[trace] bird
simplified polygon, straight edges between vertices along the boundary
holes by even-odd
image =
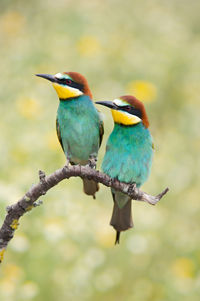
[[[145,109],[144,104],[135,97],[131,95],[125,95],[111,101],[99,101],[95,103],[111,108],[112,115],[114,122],[114,128],[107,141],[106,150],[103,160],[102,167],[103,172],[112,178],[129,184],[136,184],[136,187],[140,187],[147,179],[150,173],[152,163],[153,151],[153,146],[152,137],[148,128],[149,124],[148,118]],[[114,203],[110,225],[113,226],[116,231],[116,235],[115,244],[119,244],[120,240],[120,232],[125,231],[133,227],[132,212],[132,199],[127,195],[112,188],[111,191]]]
[[[58,95],[59,100],[59,104],[57,112],[56,124],[57,136],[67,160],[67,164],[75,165],[76,164],[86,165],[92,160],[96,168],[96,162],[99,149],[103,138],[104,130],[103,122],[99,113],[94,105],[92,98],[92,94],[87,81],[83,75],[77,72],[62,72],[54,75],[46,74],[36,74],[36,76],[43,78],[51,82]],[[83,179],[83,189],[86,194],[95,197],[95,193],[99,190],[99,186],[95,181],[87,179]]]

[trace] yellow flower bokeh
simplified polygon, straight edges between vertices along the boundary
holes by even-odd
[[[126,87],[127,93],[133,95],[140,100],[146,102],[150,102],[154,100],[156,98],[157,94],[157,90],[155,86],[151,83],[147,81],[135,80],[130,82],[129,82]]]
[[[19,33],[24,27],[25,21],[25,17],[19,13],[15,11],[9,11],[3,15],[1,19],[0,26],[3,32],[7,35],[15,35]]]
[[[1,111],[0,130],[1,134],[0,163],[0,192],[1,224],[6,216],[6,207],[16,202],[38,181],[37,170],[42,169],[48,175],[63,165],[66,159],[56,135],[55,122],[58,99],[49,82],[33,81],[31,76],[36,73],[46,73],[53,74],[64,71],[76,71],[86,75],[95,100],[110,100],[124,94],[133,94],[147,105],[152,126],[151,130],[156,146],[151,174],[143,189],[148,193],[157,194],[168,185],[171,192],[155,207],[147,206],[141,202],[133,201],[133,216],[135,228],[121,234],[120,245],[115,246],[115,231],[109,224],[113,203],[110,188],[101,186],[96,201],[82,193],[82,179],[74,178],[63,182],[53,188],[43,197],[44,204],[31,211],[33,206],[28,207],[13,238],[5,251],[0,249],[0,260],[4,255],[0,275],[0,301],[47,300],[108,300],[165,301],[199,300],[200,262],[199,221],[200,217],[199,186],[199,173],[198,169],[200,141],[199,126],[199,71],[200,67],[199,52],[199,34],[197,28],[200,24],[200,1],[194,1],[189,5],[176,1],[153,1],[87,1],[1,1],[0,33],[1,47]],[[101,169],[106,143],[114,125],[109,110],[104,109],[105,132],[98,158],[98,169]],[[145,18],[138,17],[141,10]],[[17,227],[15,221],[12,226]]]
[[[61,150],[61,146],[60,145],[57,137],[56,132],[54,129],[53,131],[51,131],[48,133],[47,134],[46,139],[48,148],[53,151]]]
[[[96,55],[100,52],[101,46],[99,42],[96,37],[87,35],[89,36],[82,36],[78,42],[77,45],[78,50],[80,54],[84,56],[91,57]]]
[[[112,228],[107,226],[108,225],[102,225],[101,228],[98,228],[95,234],[96,239],[99,245],[104,248],[113,248],[114,243],[115,239],[115,232]]]
[[[27,162],[25,161],[27,160],[29,155],[26,149],[20,146],[16,146],[11,152],[12,160],[13,158],[16,162],[21,163]]]
[[[20,98],[16,100],[16,106],[19,113],[24,117],[28,119],[33,119],[37,118],[41,111],[41,107],[37,100],[36,100],[32,98],[24,97],[26,98]]]
[[[182,258],[178,258],[173,262],[172,266],[172,270],[176,277],[185,278],[192,278],[194,275],[194,265],[192,260],[188,258],[184,257],[180,257]]]
[[[23,269],[20,267],[14,264],[8,263],[3,267],[2,273],[3,271],[4,279],[4,280],[15,281],[20,280],[18,279],[22,278],[23,274]]]

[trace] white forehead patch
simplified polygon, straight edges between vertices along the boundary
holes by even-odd
[[[118,106],[127,106],[128,104],[128,103],[120,99],[116,99],[112,102]]]
[[[56,76],[55,77],[58,79],[71,79],[71,77],[66,74],[58,73],[54,75]]]
[[[55,76],[57,79],[61,79],[64,78],[63,74],[59,73],[55,74]]]

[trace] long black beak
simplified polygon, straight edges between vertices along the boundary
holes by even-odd
[[[108,107],[112,109],[118,110],[118,106],[115,105],[117,104],[115,104],[111,101],[98,101],[94,103],[98,104]]]
[[[36,76],[41,77],[52,82],[56,82],[56,78],[52,75],[48,74],[35,74]]]

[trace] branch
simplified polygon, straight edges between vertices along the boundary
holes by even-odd
[[[39,171],[39,183],[32,186],[24,196],[16,203],[6,208],[7,214],[3,222],[2,226],[0,230],[0,263],[3,259],[3,256],[6,248],[10,240],[13,238],[15,230],[16,230],[19,224],[19,220],[25,213],[29,211],[33,208],[41,204],[41,201],[37,201],[39,197],[46,194],[48,190],[49,190],[63,180],[72,177],[78,177],[92,179],[96,182],[102,183],[104,186],[111,187],[128,195],[134,200],[143,201],[148,203],[154,205],[167,193],[169,189],[167,188],[162,192],[156,196],[151,196],[137,188],[135,184],[128,184],[120,182],[116,179],[112,179],[107,175],[99,171],[92,168],[89,165],[83,166],[80,165],[68,166],[67,165],[62,168],[57,170],[47,177],[43,171]]]

